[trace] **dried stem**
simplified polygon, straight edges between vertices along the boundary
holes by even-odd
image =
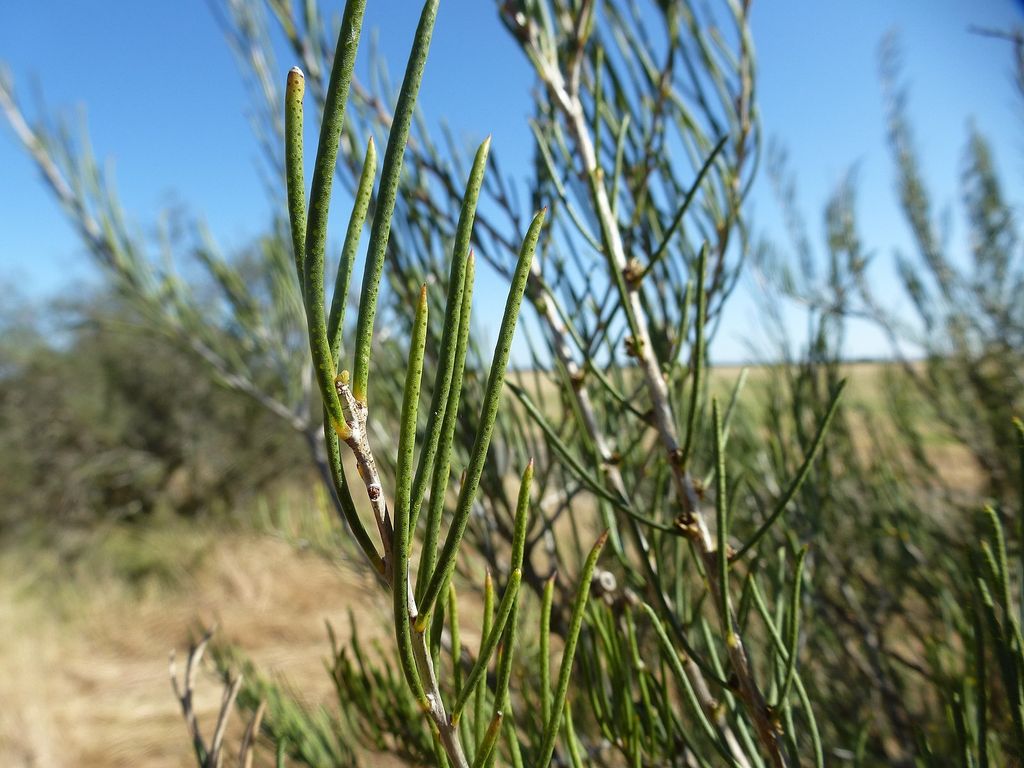
[[[222,749],[228,720],[242,684],[242,675],[237,676],[226,681],[212,739],[208,746],[202,736],[195,711],[193,699],[198,668],[213,631],[207,630],[199,642],[190,647],[183,677],[180,683],[177,673],[175,651],[171,651],[169,659],[169,674],[174,693],[179,702],[198,763],[204,768],[220,768],[222,761]],[[241,754],[244,768],[251,765],[251,744],[258,730],[263,708],[262,704],[248,726]],[[247,753],[250,757],[245,761]]]
[[[531,39],[532,57],[554,105],[561,111],[576,141],[582,174],[589,180],[594,211],[600,223],[605,255],[622,300],[633,336],[632,347],[652,404],[653,420],[671,468],[674,487],[681,508],[680,525],[701,558],[721,624],[727,632],[726,644],[739,695],[754,722],[761,744],[776,766],[785,766],[785,757],[765,700],[754,678],[753,671],[741,636],[727,630],[737,624],[726,599],[728,585],[720,582],[717,547],[708,527],[693,480],[681,461],[681,449],[670,404],[666,379],[661,370],[647,323],[640,281],[626,280],[627,258],[617,220],[608,197],[591,132],[579,91],[578,57],[567,82],[557,62],[545,53],[545,49]]]
[[[368,413],[368,406],[355,398],[344,376],[339,376],[336,385],[349,433],[345,440],[356,460],[359,474],[364,483],[383,546],[384,580],[388,589],[405,588],[408,594],[409,623],[413,628],[411,635],[413,654],[425,698],[420,702],[436,728],[445,751],[454,768],[470,768],[461,744],[458,729],[450,721],[444,705],[428,644],[427,629],[417,629],[415,625],[419,614],[410,579],[403,585],[395,585],[393,542],[394,538],[393,523],[388,509],[376,463],[368,440],[366,428]]]

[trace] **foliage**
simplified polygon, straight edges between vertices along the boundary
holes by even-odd
[[[499,2],[496,10],[535,74],[534,166],[523,190],[497,162],[498,148],[436,140],[415,107],[439,3],[426,0],[401,88],[392,94],[381,64],[372,90],[353,77],[365,0],[347,1],[336,38],[315,2],[225,0],[217,8],[253,91],[280,216],[245,258],[224,259],[198,227],[187,250],[215,283],[215,311],[196,284],[182,281],[169,254],[159,266],[125,224],[115,197],[86,147],[49,125],[28,126],[8,84],[0,90],[0,105],[122,300],[146,323],[304,442],[350,538],[345,554],[364,561],[391,607],[394,646],[330,641],[337,711],[311,706],[227,651],[218,654],[230,701],[257,713],[281,763],[349,766],[369,751],[440,765],[704,765],[947,764],[954,753],[967,765],[1009,764],[1020,751],[1024,704],[1019,579],[1010,567],[1021,533],[1007,523],[1020,500],[1012,416],[1020,406],[1019,255],[1013,220],[983,140],[972,138],[964,186],[974,245],[971,271],[941,252],[901,106],[894,98],[890,124],[903,204],[922,258],[900,261],[904,285],[922,320],[917,328],[883,313],[865,278],[868,259],[856,226],[852,183],[841,187],[827,209],[827,273],[817,282],[805,237],[796,242],[801,266],[779,282],[810,306],[810,343],[801,355],[785,352],[758,408],[745,406],[742,375],[722,402],[710,394],[707,347],[752,246],[744,203],[759,157],[754,55],[747,2],[690,3],[541,0]],[[894,340],[908,332],[928,354],[923,367],[904,359],[901,397],[885,424],[841,406],[843,369],[839,355],[846,317],[871,313]],[[915,399],[978,459],[993,503],[976,526],[978,500],[942,487],[926,450],[922,422],[898,406]],[[491,363],[470,328],[476,269],[492,269],[510,288]],[[352,196],[351,214],[337,262],[327,255],[327,220],[335,186]],[[509,350],[521,311],[532,320],[527,371],[508,374]],[[309,109],[321,127],[310,190],[305,189],[302,122]],[[353,298],[350,283],[364,228],[369,234],[362,286]],[[297,67],[281,78],[272,40],[279,33]],[[470,615],[480,615],[479,644],[462,642]]]
[[[987,477],[987,491],[998,498],[1006,496],[1016,486],[1012,417],[1021,412],[1024,380],[1024,311],[1018,298],[1024,285],[1024,264],[1016,216],[1004,193],[990,145],[976,127],[971,129],[965,151],[960,190],[968,234],[968,258],[955,257],[941,240],[931,198],[924,184],[904,107],[905,95],[899,84],[896,54],[891,46],[883,51],[883,73],[889,99],[889,139],[898,172],[898,187],[904,215],[912,231],[917,255],[897,254],[896,261],[901,283],[917,314],[918,332],[905,330],[883,310],[882,301],[864,284],[860,287],[869,311],[893,336],[906,335],[924,351],[926,363],[921,374],[905,364],[915,386],[934,408],[937,417],[971,452]]]
[[[194,359],[161,342],[136,325],[132,311],[119,302],[100,295],[76,306],[47,308],[48,313],[75,319],[73,328],[55,338],[31,318],[15,319],[3,331],[5,347],[0,353],[0,492],[13,503],[3,505],[1,527],[89,524],[96,519],[133,519],[163,510],[192,516],[205,509],[232,509],[268,489],[284,475],[303,470],[294,442],[265,410],[220,388],[197,368]]]
[[[782,545],[793,533],[819,541],[808,560],[808,610],[802,643],[820,650],[805,678],[821,713],[826,743],[850,745],[835,752],[859,764],[980,765],[1013,764],[1021,749],[1014,722],[1018,693],[1015,595],[1020,595],[1020,574],[993,566],[1020,550],[1021,458],[1017,449],[1022,369],[1019,303],[1010,295],[1022,277],[1014,211],[1004,196],[989,146],[975,127],[970,131],[962,183],[969,253],[957,255],[940,235],[911,135],[894,46],[889,40],[883,48],[883,83],[889,106],[889,135],[902,210],[919,253],[896,255],[897,274],[914,315],[895,314],[893,296],[882,296],[857,214],[852,174],[837,189],[825,208],[826,251],[815,259],[781,157],[770,165],[791,228],[795,257],[788,260],[766,245],[758,262],[778,290],[807,307],[809,335],[805,349],[796,353],[779,333],[780,364],[768,387],[767,423],[747,424],[739,453],[781,469],[795,460],[784,448],[762,457],[752,451],[764,428],[806,444],[813,427],[806,414],[821,409],[822,393],[844,373],[841,352],[851,321],[876,323],[888,336],[896,362],[877,382],[877,408],[840,411],[824,453],[788,513],[792,529],[776,539]],[[777,295],[765,300],[764,313],[782,330]],[[937,457],[936,447],[954,448],[954,459]]]

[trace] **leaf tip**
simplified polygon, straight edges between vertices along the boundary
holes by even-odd
[[[304,92],[304,75],[301,69],[297,66],[291,68],[287,74],[286,87],[286,94],[289,98],[293,98],[301,102]]]

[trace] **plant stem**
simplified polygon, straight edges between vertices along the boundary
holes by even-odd
[[[600,169],[587,118],[579,93],[578,68],[573,70],[567,83],[556,61],[543,52],[535,51],[538,72],[546,84],[554,106],[562,112],[575,138],[583,174],[589,179],[594,211],[600,223],[609,270],[618,286],[633,336],[633,349],[652,405],[653,419],[671,468],[673,483],[682,512],[680,521],[701,559],[722,627],[736,626],[734,616],[723,614],[725,584],[719,582],[717,562],[719,554],[708,527],[693,480],[680,461],[681,450],[668,394],[667,382],[662,373],[648,326],[639,281],[624,280],[627,259],[620,231],[604,183],[596,183]],[[734,633],[734,642],[726,643],[732,668],[737,680],[738,693],[754,724],[762,747],[777,768],[787,765],[777,734],[769,718],[765,700],[755,680],[742,638]]]

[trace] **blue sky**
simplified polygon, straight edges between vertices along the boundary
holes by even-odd
[[[856,167],[866,243],[884,255],[909,241],[895,206],[892,169],[884,143],[883,105],[877,75],[877,45],[890,29],[900,34],[916,139],[937,204],[953,211],[954,243],[958,235],[956,184],[970,119],[992,140],[1010,198],[1018,200],[1024,162],[1021,104],[1014,100],[1009,45],[967,33],[971,24],[1005,29],[1024,22],[1021,5],[1013,0],[754,0],[753,25],[759,63],[759,95],[765,134],[786,146],[815,244],[820,243],[821,208],[830,191],[851,167]],[[247,98],[230,52],[205,0],[143,3],[131,0],[37,0],[31,3],[0,3],[0,55],[31,107],[36,83],[47,105],[86,117],[96,153],[112,163],[119,193],[133,223],[149,233],[161,208],[176,204],[204,217],[226,250],[245,244],[266,222],[269,202],[260,183],[258,151],[245,116]],[[481,138],[490,132],[507,168],[527,158],[530,73],[487,0],[443,0],[421,99],[429,121],[445,117],[459,137]],[[5,124],[0,126],[0,284],[33,298],[70,290],[95,278],[80,244]],[[371,0],[366,23],[379,31],[380,47],[400,72],[419,8],[418,0]],[[759,324],[750,301],[736,301],[713,351],[719,361],[748,356],[745,340]],[[777,208],[763,174],[753,194],[752,209],[757,230],[774,238],[782,232]],[[860,328],[849,342],[850,355],[884,352],[877,335]]]

